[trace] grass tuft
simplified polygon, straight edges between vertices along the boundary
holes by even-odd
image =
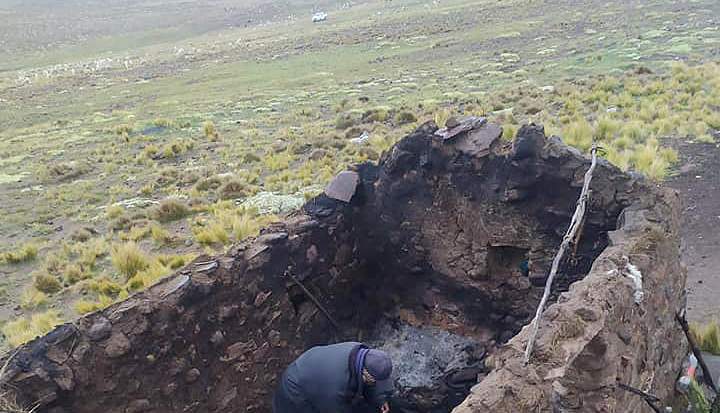
[[[46,334],[62,322],[57,311],[51,310],[46,312],[33,314],[30,318],[23,317],[5,324],[2,328],[2,332],[9,344],[15,348],[38,337]]]
[[[142,271],[146,270],[150,265],[150,260],[144,252],[133,242],[127,242],[113,247],[111,253],[111,261],[115,268],[122,274],[129,278],[133,277]]]
[[[203,125],[203,131],[206,138],[207,138],[211,141],[217,141],[219,138],[219,133],[214,123],[214,122],[207,120]]]
[[[702,326],[695,324],[691,325],[691,332],[701,350],[720,356],[720,323],[713,321],[704,326]]]
[[[100,294],[97,301],[91,301],[82,299],[74,303],[74,309],[78,314],[83,315],[104,309],[108,307],[114,303],[114,299],[104,294]]]
[[[593,134],[594,132],[592,127],[585,119],[579,120],[570,123],[564,128],[562,137],[566,143],[579,149],[584,152],[586,152],[591,148],[593,140]]]
[[[151,212],[151,216],[158,221],[163,222],[172,222],[183,218],[190,214],[190,210],[186,204],[177,198],[167,198],[161,201],[159,205],[155,206]]]
[[[20,298],[20,307],[25,310],[33,310],[38,308],[47,304],[48,298],[46,294],[38,290],[33,287],[24,290]]]
[[[14,251],[11,251],[0,254],[0,262],[4,262],[8,264],[18,264],[26,262],[33,260],[37,257],[38,252],[38,248],[35,244],[27,243],[22,246],[18,249]]]
[[[47,294],[53,294],[59,292],[63,287],[58,278],[52,275],[47,273],[42,272],[35,275],[33,281],[33,285],[37,290]]]

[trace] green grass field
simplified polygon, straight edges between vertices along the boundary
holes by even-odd
[[[2,50],[0,54],[0,171],[0,319],[7,344],[16,345],[60,322],[106,306],[146,287],[203,252],[217,253],[236,241],[258,233],[259,228],[321,190],[328,179],[351,163],[377,159],[384,150],[424,121],[465,114],[483,114],[504,125],[508,137],[524,122],[539,122],[583,151],[597,139],[611,162],[659,181],[672,173],[678,155],[672,148],[674,138],[714,145],[714,134],[720,127],[720,69],[713,59],[720,44],[720,28],[706,17],[720,13],[717,1],[519,1],[364,1],[345,8],[341,2],[324,2],[330,20],[319,24],[311,23],[312,3],[251,2],[235,10],[229,1],[210,7],[166,0],[145,6],[139,1],[88,2],[87,11],[54,8],[39,1],[0,3]],[[372,137],[364,146],[351,142],[365,131]],[[78,24],[52,24],[67,21],[76,12]]]

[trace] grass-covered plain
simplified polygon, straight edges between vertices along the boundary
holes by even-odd
[[[703,0],[678,4],[671,1],[420,1],[392,2],[369,0],[344,8],[340,2],[326,2],[331,20],[320,25],[309,22],[309,5],[303,2],[294,14],[252,2],[237,15],[251,16],[246,24],[220,24],[228,17],[216,10],[192,10],[198,23],[185,30],[173,0],[151,10],[152,19],[135,19],[130,33],[119,33],[115,25],[105,26],[102,10],[81,15],[81,27],[96,26],[87,39],[65,31],[17,41],[11,64],[0,66],[0,147],[0,315],[7,344],[16,345],[50,329],[56,323],[103,307],[147,287],[204,252],[217,253],[232,243],[257,234],[261,227],[320,191],[327,181],[351,163],[378,159],[381,153],[419,124],[429,120],[442,124],[453,115],[485,115],[502,124],[509,139],[523,122],[545,123],[547,129],[583,151],[598,140],[610,162],[660,181],[672,173],[677,159],[673,142],[680,139],[710,146],[720,125],[720,68],[709,58],[720,43],[720,29],[705,17],[720,13],[718,2]],[[2,29],[7,31],[20,22],[9,17]],[[19,16],[20,4],[5,16]],[[364,132],[370,139],[358,144]]]

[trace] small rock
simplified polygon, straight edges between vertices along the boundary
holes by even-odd
[[[275,347],[279,346],[281,339],[281,335],[279,331],[275,330],[271,330],[268,334],[268,338],[271,345]]]
[[[162,390],[163,395],[168,396],[172,395],[177,390],[178,386],[176,383],[172,382],[165,386]]]
[[[460,125],[460,123],[456,117],[451,117],[446,121],[445,126],[446,128],[451,129],[456,127]]]
[[[128,339],[123,333],[117,332],[110,337],[107,342],[105,347],[105,351],[106,355],[110,358],[114,358],[122,356],[128,353],[131,347],[130,341]]]
[[[138,413],[146,411],[150,409],[150,404],[149,400],[145,399],[139,399],[133,401],[129,403],[127,408],[125,409],[125,413]]]
[[[223,333],[219,330],[218,330],[213,333],[213,334],[210,339],[210,341],[213,345],[217,346],[223,343],[225,338]]]
[[[309,265],[314,265],[317,261],[319,255],[317,247],[313,244],[306,251],[306,259]]]
[[[264,304],[267,299],[272,295],[272,291],[268,291],[266,292],[262,292],[258,293],[254,301],[254,307],[258,307]]]
[[[191,384],[197,381],[201,374],[199,370],[197,368],[193,368],[186,373],[185,378],[185,382],[189,384]]]
[[[94,324],[89,329],[87,334],[91,341],[98,341],[103,340],[110,336],[112,326],[108,320],[104,317],[98,317]]]
[[[288,238],[288,234],[284,232],[275,233],[265,234],[257,237],[257,242],[268,245],[274,245],[280,243]]]

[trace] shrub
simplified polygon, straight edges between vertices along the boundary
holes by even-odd
[[[128,232],[124,232],[119,235],[120,239],[124,241],[138,241],[148,236],[150,232],[150,228],[146,226],[138,225],[137,224],[132,226]]]
[[[81,266],[77,264],[73,264],[65,267],[63,271],[63,275],[65,283],[69,285],[77,284],[75,283],[92,277],[92,274]]]
[[[41,178],[46,181],[62,181],[69,180],[76,178],[90,170],[90,167],[86,164],[72,161],[70,162],[64,162],[51,164],[41,169],[39,173]]]
[[[221,199],[234,199],[246,197],[248,194],[248,190],[246,185],[242,182],[236,179],[231,179],[222,185],[219,190],[219,194]]]
[[[240,241],[247,238],[256,236],[258,235],[262,225],[261,221],[257,219],[249,213],[242,213],[242,214],[233,218],[232,225],[232,231],[236,240]]]
[[[174,158],[178,156],[192,148],[192,144],[179,140],[177,140],[164,146],[162,152],[162,156],[167,159]]]
[[[698,384],[696,380],[692,379],[690,387],[688,393],[688,400],[692,408],[692,412],[697,413],[713,413],[710,408],[710,404],[707,399],[704,391],[701,385]]]
[[[78,242],[84,242],[90,239],[93,235],[91,231],[85,228],[80,228],[75,230],[74,230],[72,234],[71,235],[71,239]]]
[[[263,160],[264,165],[271,171],[275,172],[289,168],[290,163],[293,159],[292,155],[287,152],[282,152],[278,153],[273,153],[266,156]]]
[[[38,247],[31,243],[26,243],[15,251],[11,251],[0,254],[0,262],[4,262],[8,264],[18,264],[29,261],[34,260],[37,256],[38,251]]]
[[[220,244],[224,245],[229,243],[230,239],[229,235],[223,224],[219,222],[214,222],[206,226],[193,228],[193,231],[195,238],[201,245],[215,245]]]
[[[414,113],[407,111],[401,111],[396,115],[395,120],[397,124],[402,125],[408,124],[410,123],[414,123],[418,120]]]
[[[157,224],[150,225],[150,234],[152,239],[158,243],[164,244],[170,241],[171,237],[168,231],[165,230],[162,226]]]
[[[662,180],[667,176],[671,163],[668,159],[672,156],[669,151],[664,157],[660,149],[656,140],[652,139],[644,144],[638,145],[634,148],[631,159],[636,170],[643,173],[648,177],[655,180]]]
[[[151,213],[151,216],[155,219],[161,222],[169,222],[181,219],[189,215],[190,211],[186,204],[176,198],[167,198],[160,202],[160,204],[155,207]]]
[[[6,323],[2,328],[2,332],[11,346],[17,347],[35,338],[43,335],[47,333],[62,322],[57,311],[50,311],[34,314],[29,318],[22,318]]]
[[[211,121],[206,121],[203,125],[203,130],[206,137],[207,138],[211,141],[217,141],[219,138],[219,134],[214,123]]]
[[[451,113],[448,109],[443,109],[435,113],[434,117],[434,121],[438,127],[442,128],[445,127],[446,123],[450,118],[451,117]]]
[[[708,352],[715,355],[720,355],[720,325],[717,321],[713,321],[704,326],[694,324],[690,326],[691,328],[691,332],[701,350]]]
[[[335,124],[335,128],[339,130],[344,130],[349,128],[357,124],[358,122],[356,118],[349,114],[341,114],[336,117]]]
[[[367,111],[363,114],[362,119],[365,122],[384,122],[388,120],[389,116],[389,109],[384,107],[377,107]]]
[[[101,294],[108,296],[116,296],[122,291],[122,286],[116,282],[112,281],[107,277],[101,277],[103,278],[88,281],[86,286],[88,290],[96,293]]]
[[[215,176],[206,178],[199,181],[195,184],[195,188],[197,191],[204,192],[210,190],[215,190],[219,188],[222,184],[222,178]]]
[[[129,125],[120,125],[115,128],[115,134],[119,136],[126,136],[132,133],[133,131],[133,127]]]
[[[92,241],[85,244],[81,250],[79,250],[79,256],[77,261],[83,268],[90,269],[94,268],[97,258],[106,255],[108,246],[104,239],[96,239]]]
[[[619,123],[612,119],[608,117],[602,117],[598,119],[596,127],[595,134],[598,140],[602,141],[606,141],[611,140],[620,129]]]
[[[106,208],[106,214],[107,218],[112,220],[113,219],[119,218],[124,212],[124,208],[122,206],[115,204],[116,205],[111,205]]]
[[[641,142],[646,138],[646,133],[641,122],[633,121],[634,122],[629,122],[624,125],[621,130],[621,135],[626,138],[635,142]]]
[[[184,266],[193,259],[191,255],[166,255],[158,258],[158,262],[164,266],[174,270],[178,269]]]
[[[583,119],[584,120],[578,120],[567,125],[563,130],[563,138],[566,143],[579,149],[584,152],[588,151],[592,145],[593,137],[593,130],[591,125]]]
[[[143,148],[143,152],[142,156],[147,159],[155,159],[158,155],[160,152],[160,150],[157,146],[153,144],[149,144]]]
[[[112,263],[117,270],[128,278],[130,278],[149,267],[150,261],[146,254],[133,242],[127,242],[113,247],[111,253],[111,259]]]
[[[134,276],[128,280],[127,286],[129,290],[140,290],[151,286],[158,280],[170,274],[171,273],[171,269],[160,262],[160,260],[155,260],[145,269],[139,272]]]
[[[153,125],[157,127],[164,128],[172,128],[174,124],[174,122],[168,119],[164,118],[158,118],[153,121]]]
[[[34,276],[33,285],[38,291],[48,294],[53,294],[59,291],[63,288],[61,283],[55,276],[45,273],[38,273]]]
[[[624,171],[626,171],[629,169],[631,162],[631,152],[622,148],[618,148],[617,146],[612,145],[605,149],[607,150],[606,159],[610,162]]]
[[[715,143],[715,138],[709,134],[703,134],[696,137],[695,141],[699,143],[706,143],[711,144]]]
[[[46,304],[48,298],[46,294],[38,290],[33,287],[24,290],[20,298],[20,308],[27,310],[33,310],[37,308]]]
[[[503,128],[503,132],[502,137],[503,139],[508,141],[512,141],[517,133],[518,129],[517,126],[513,125],[504,125]]]
[[[74,308],[78,314],[82,315],[101,310],[108,307],[113,304],[114,300],[110,297],[103,294],[98,295],[98,301],[80,300],[74,303]]]

